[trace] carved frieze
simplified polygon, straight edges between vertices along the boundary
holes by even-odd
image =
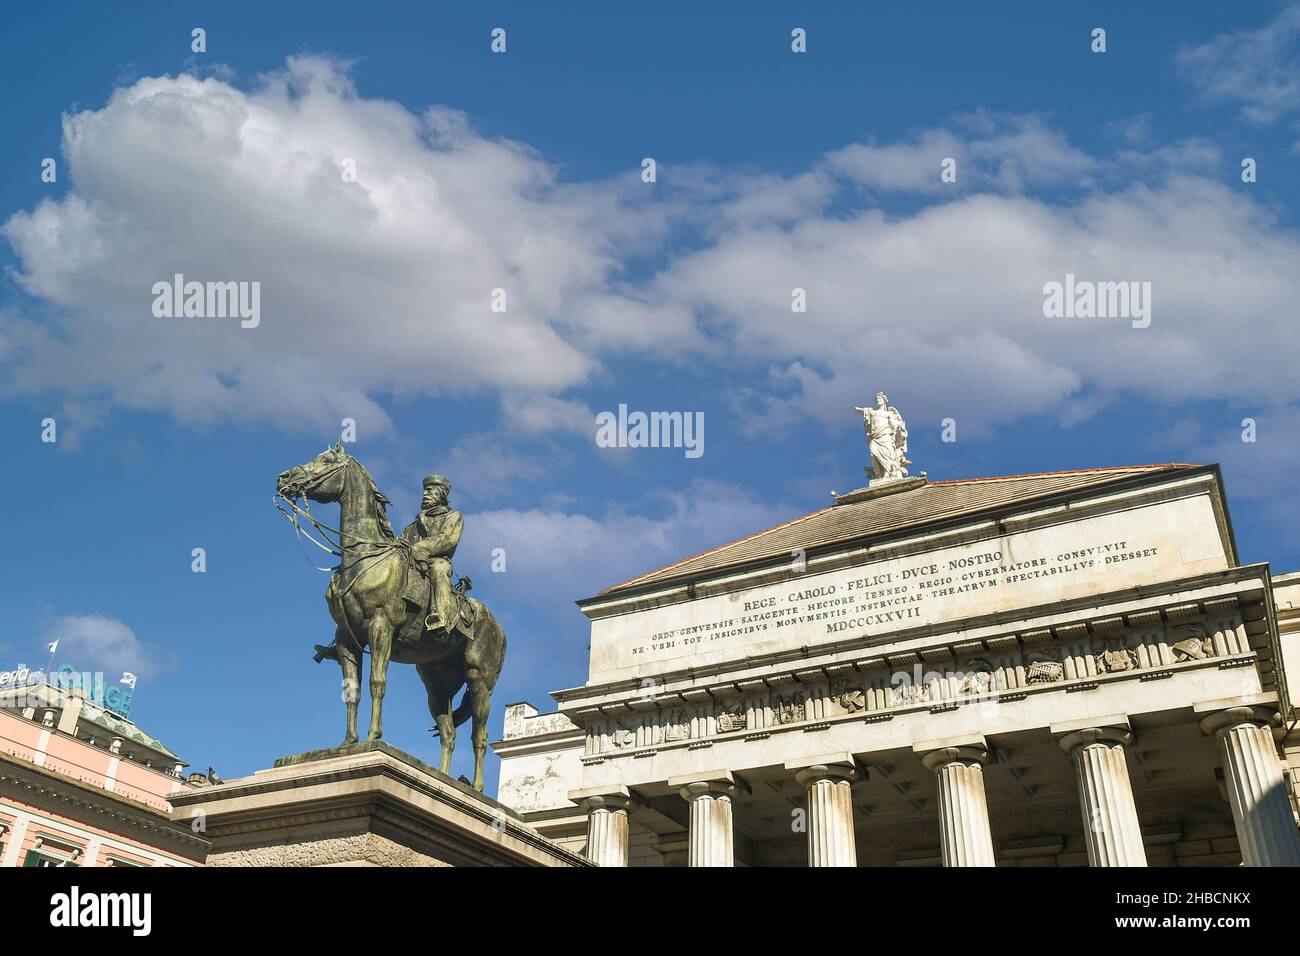
[[[738,702],[733,704],[720,704],[716,717],[717,729],[720,733],[746,729],[747,723],[746,714],[742,703]]]
[[[864,691],[861,687],[850,684],[843,680],[835,680],[830,687],[830,693],[833,700],[847,713],[854,713],[865,710],[867,705]]]
[[[1026,664],[1026,683],[1031,685],[1057,682],[1064,679],[1064,667],[1061,662],[1044,653],[1030,654]]]
[[[1094,654],[1098,673],[1113,673],[1138,669],[1138,655],[1136,651],[1116,643],[1110,643],[1105,647]]]
[[[1198,625],[1192,625],[1188,630],[1187,636],[1180,640],[1175,641],[1170,647],[1175,661],[1180,662],[1192,660],[1202,660],[1214,657],[1215,653],[1213,638],[1207,634],[1204,628]]]
[[[713,688],[700,685],[650,704],[658,712],[575,715],[588,730],[588,757],[629,750],[636,752],[666,744],[711,745],[714,735],[745,733],[745,741],[767,735],[774,728],[792,724],[807,731],[856,715],[869,720],[890,719],[894,710],[926,708],[935,713],[987,700],[1020,700],[1031,688],[1061,683],[1066,691],[1096,687],[1098,678],[1117,677],[1147,680],[1176,674],[1177,665],[1244,656],[1250,652],[1250,629],[1234,606],[1221,608],[1219,615],[1193,614],[1191,604],[1173,614],[1146,610],[1084,623],[1077,622],[870,659],[774,674]]]
[[[775,697],[773,701],[773,710],[776,723],[781,724],[788,724],[802,721],[805,717],[805,696],[801,693],[795,693]]]
[[[619,748],[624,748],[633,746],[636,741],[636,729],[621,720],[616,720],[611,737],[614,747]]]
[[[664,725],[664,742],[670,742],[684,741],[690,739],[690,715],[684,710],[679,708],[669,712]]]

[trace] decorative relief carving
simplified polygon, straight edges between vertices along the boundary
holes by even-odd
[[[1138,669],[1138,655],[1136,651],[1118,644],[1108,642],[1108,646],[1094,655],[1097,669],[1101,673],[1113,673]]]
[[[1064,667],[1061,662],[1043,653],[1037,653],[1026,661],[1026,684],[1054,683],[1064,679]]]
[[[995,688],[995,676],[993,663],[984,658],[970,658],[963,666],[964,673],[959,686],[959,693],[966,696],[983,697],[993,692]]]
[[[620,720],[616,722],[611,737],[613,745],[617,748],[623,748],[633,746],[636,740],[636,730]]]
[[[742,703],[722,704],[716,716],[718,732],[727,732],[746,729],[747,723],[746,715]]]
[[[909,706],[928,702],[931,696],[930,683],[914,683],[909,680],[900,682],[894,686],[894,706]]]
[[[683,709],[677,709],[669,713],[665,721],[664,730],[664,742],[687,741],[690,737],[690,716]]]
[[[805,717],[805,697],[801,692],[785,696],[776,696],[773,701],[773,710],[776,723],[781,724],[788,724],[802,721]]]
[[[661,713],[657,725],[641,727],[615,719],[595,732],[595,750],[681,742],[700,743],[711,735],[747,731],[757,737],[772,725],[817,724],[832,718],[858,714],[888,720],[884,711],[914,707],[947,707],[989,698],[1021,699],[1027,686],[1066,682],[1069,688],[1095,686],[1096,676],[1132,673],[1134,677],[1156,675],[1164,665],[1233,655],[1239,640],[1233,620],[1174,623],[1148,630],[1135,629],[1127,619],[1116,618],[1093,630],[1070,629],[1071,641],[1062,641],[1056,628],[1034,633],[1034,640],[1009,636],[987,656],[981,656],[979,642],[968,643],[955,658],[942,672],[922,672],[919,662],[913,672],[876,666],[875,675],[862,676],[863,662],[828,673],[826,683],[809,682],[814,673],[771,676],[756,684],[761,693],[748,693],[744,699],[721,699],[710,705],[673,707]],[[1020,641],[1027,645],[1017,654]]]
[[[1202,660],[1214,657],[1215,653],[1213,638],[1207,634],[1204,628],[1199,625],[1192,625],[1189,629],[1189,636],[1172,644],[1170,648],[1176,662],[1183,662],[1191,660]]]
[[[833,682],[830,687],[830,693],[833,700],[845,711],[849,713],[855,713],[866,709],[866,700],[863,688],[849,685],[847,681],[838,680]]]

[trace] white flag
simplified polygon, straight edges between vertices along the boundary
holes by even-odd
[[[136,687],[137,677],[133,673],[127,672],[123,672],[123,674],[120,683],[124,684],[133,689]]]
[[[47,645],[49,653],[54,654],[57,650],[59,639],[55,640]]]

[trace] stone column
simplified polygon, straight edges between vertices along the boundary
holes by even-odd
[[[734,851],[733,799],[736,792],[735,779],[729,771],[714,771],[706,773],[669,778],[668,787],[676,789],[689,805],[689,840],[688,863],[689,867],[734,867]]]
[[[857,867],[851,791],[852,782],[859,777],[852,756],[845,752],[786,762],[785,767],[806,790],[807,802],[808,865],[814,867]]]
[[[1145,867],[1147,861],[1125,756],[1125,745],[1132,743],[1133,737],[1126,715],[1110,715],[1105,717],[1052,725],[1050,729],[1064,751],[1072,756],[1076,769],[1082,815],[1090,865],[1096,867]]]
[[[1236,706],[1220,706],[1233,701],[1217,701],[1196,705],[1195,712],[1203,715],[1200,725],[1203,732],[1218,739],[1223,761],[1224,777],[1244,864],[1248,866],[1300,866],[1300,841],[1272,731],[1281,721],[1274,694],[1238,698]]]
[[[991,756],[983,736],[917,743],[913,748],[927,768],[935,772],[938,786],[938,802],[942,859],[944,867],[994,867],[995,861],[982,769]]]
[[[568,798],[588,813],[588,837],[585,857],[601,867],[627,867],[629,863],[629,810],[632,802],[629,790],[624,786],[606,786],[569,792]]]

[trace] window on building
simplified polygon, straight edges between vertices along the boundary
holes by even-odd
[[[23,867],[80,867],[78,860],[83,847],[41,835],[37,839],[33,849],[28,852],[23,862]]]

